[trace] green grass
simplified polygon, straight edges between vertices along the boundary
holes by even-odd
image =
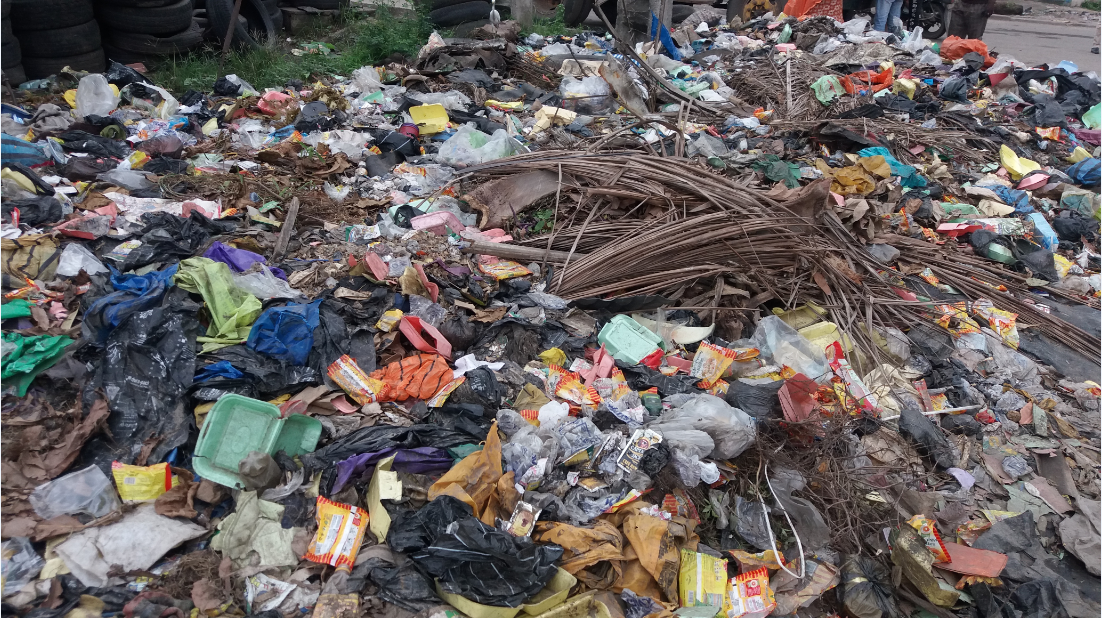
[[[337,75],[348,77],[354,70],[366,65],[377,65],[396,53],[413,59],[432,31],[426,13],[419,13],[416,18],[401,18],[391,15],[386,7],[380,7],[373,17],[354,11],[342,12],[336,24],[320,26],[311,31],[294,36],[289,43],[287,33],[257,49],[232,51],[221,74],[235,74],[262,91],[269,87],[281,87],[288,81],[294,79],[306,81],[312,76]],[[171,92],[179,94],[189,89],[209,92],[219,75],[220,48],[212,46],[180,58],[169,59],[151,66],[151,79]],[[295,56],[290,51],[311,42],[329,42],[336,50],[328,55],[310,54]]]
[[[1081,6],[1083,8],[1091,10],[1098,11],[1102,10],[1102,3],[1097,0],[1085,0]]]
[[[574,36],[583,30],[566,26],[564,21],[565,3],[560,3],[556,8],[555,16],[551,18],[544,18],[538,17],[534,19],[533,24],[531,28],[522,32],[522,38],[531,33],[537,33],[544,36]]]

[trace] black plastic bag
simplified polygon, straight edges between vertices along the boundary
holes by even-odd
[[[1057,235],[1060,240],[1076,243],[1080,242],[1085,238],[1090,242],[1095,242],[1097,237],[1097,226],[1091,224],[1090,220],[1069,211],[1063,211],[1060,216],[1053,219],[1052,226]]]
[[[409,556],[423,573],[438,580],[442,589],[482,604],[500,607],[517,607],[542,590],[557,572],[556,563],[564,552],[558,545],[537,545],[526,537],[516,537],[483,523],[467,512],[459,515],[468,508],[453,497],[443,496],[429,503],[418,512],[432,511],[423,518],[406,524],[405,520],[395,521],[386,539],[391,548],[397,550],[396,545],[414,552]],[[436,507],[437,503],[446,499],[452,502]]]
[[[459,312],[446,318],[438,328],[441,333],[451,344],[454,350],[465,351],[478,340],[479,334],[478,328],[468,320],[465,313]]]
[[[946,469],[956,466],[951,446],[946,437],[936,425],[921,412],[904,403],[899,422],[899,434],[913,443],[916,447],[920,454],[927,456],[939,466]]]
[[[1014,242],[1011,248],[1013,255],[1020,262],[1019,266],[1029,270],[1035,277],[1044,279],[1053,282],[1058,282],[1060,278],[1056,270],[1053,252],[1023,239]]]
[[[375,177],[382,177],[387,175],[399,164],[403,162],[406,158],[400,153],[395,151],[391,151],[376,155],[371,155],[365,158],[364,160],[368,176]]]
[[[1016,586],[1010,597],[1011,601],[1022,610],[1021,618],[1065,618],[1069,616],[1057,591],[1057,582],[1050,580],[1040,580],[1027,582]]]
[[[199,308],[182,289],[172,288],[158,307],[133,313],[109,334],[95,376],[85,387],[84,398],[87,403],[95,400],[97,390],[105,393],[111,413],[108,420],[111,441],[121,452],[115,458],[126,463],[132,462],[142,450],[145,441],[160,437],[146,459],[149,464],[160,462],[169,452],[187,441],[191,424],[190,410],[185,410],[185,393],[192,384],[196,365],[196,339],[201,328],[196,316]]]
[[[393,551],[404,553],[422,550],[443,534],[450,523],[465,517],[473,516],[471,507],[451,496],[443,495],[416,511],[402,511],[395,515],[387,534],[386,543]]]
[[[323,131],[331,130],[338,124],[339,118],[344,116],[338,112],[331,116],[328,107],[322,101],[314,101],[303,106],[298,115],[294,123],[295,129],[302,132]]]
[[[108,82],[115,85],[121,89],[125,86],[134,83],[139,83],[154,84],[147,77],[132,68],[113,60],[109,60],[109,65],[104,74]]]
[[[62,142],[63,149],[69,152],[83,152],[102,157],[112,157],[118,159],[124,159],[131,153],[124,142],[77,130],[63,132],[58,137]]]
[[[7,223],[12,223],[13,210],[18,209],[19,213],[19,223],[35,227],[45,224],[59,222],[64,216],[62,210],[62,204],[52,196],[41,196],[37,198],[13,200],[4,200],[0,208],[2,212],[2,222]]]
[[[229,221],[212,221],[195,209],[186,219],[166,212],[155,212],[142,214],[141,220],[144,226],[140,233],[141,245],[133,250],[126,258],[123,265],[124,272],[156,262],[167,262],[193,257],[211,236],[230,232],[236,229],[236,223]]]
[[[333,465],[356,454],[376,452],[392,447],[401,448],[433,447],[442,449],[459,445],[472,443],[471,437],[464,433],[445,429],[432,425],[421,424],[408,427],[382,426],[364,427],[333,441],[311,453],[302,456],[302,460],[307,470],[311,472],[326,469],[334,470]]]
[[[892,592],[891,573],[887,568],[872,559],[856,555],[847,556],[840,568],[840,584],[838,588],[838,597],[850,616],[857,618],[903,618],[904,614],[898,609]]]
[[[942,428],[951,433],[974,436],[978,436],[982,431],[982,425],[974,418],[967,414],[956,414],[954,415],[947,415],[941,420]]]
[[[616,366],[621,369],[630,387],[634,390],[645,390],[651,387],[656,387],[662,398],[674,394],[703,392],[696,384],[700,382],[699,378],[687,375],[677,374],[670,376],[666,376],[660,372],[643,365],[630,366],[617,362]]]
[[[946,80],[941,86],[938,93],[940,98],[957,102],[968,103],[967,95],[972,82],[967,78],[959,76],[954,76]]]
[[[217,96],[235,96],[240,93],[242,87],[240,83],[236,83],[230,80],[225,75],[217,79],[213,86],[212,93]]]
[[[488,409],[497,410],[500,406],[505,390],[497,380],[493,372],[485,367],[479,367],[465,373],[466,379],[449,397],[448,401],[457,404],[476,404]]]
[[[411,612],[417,612],[443,603],[436,594],[433,582],[423,575],[412,562],[407,562],[399,567],[392,564],[381,558],[371,558],[355,567],[353,574],[363,568],[372,581],[378,586],[377,596],[384,601]]]
[[[162,157],[154,157],[142,167],[142,171],[160,175],[171,174],[182,174],[186,173],[189,163],[185,160]]]
[[[345,321],[335,309],[334,305],[339,303],[330,299],[325,299],[319,307],[319,324],[313,331],[313,345],[309,353],[307,364],[312,367],[330,388],[339,390],[339,387],[328,378],[327,370],[330,365],[344,354],[348,353],[350,341]],[[373,371],[368,369],[361,366],[364,371]]]
[[[2,168],[8,168],[22,175],[30,181],[34,186],[36,195],[54,196],[56,192],[54,188],[43,180],[36,172],[22,163],[14,162],[3,162]]]
[[[486,416],[484,407],[478,404],[458,403],[448,401],[440,408],[432,409],[428,422],[448,430],[465,433],[481,442],[485,438],[493,421]]]
[[[216,361],[225,360],[244,373],[260,398],[272,398],[286,393],[297,392],[308,386],[317,385],[322,380],[315,368],[308,366],[295,366],[248,348],[244,344],[222,348],[204,356]],[[205,388],[217,389],[223,387],[229,392],[239,392],[237,383],[216,379],[203,383]],[[200,397],[198,389],[195,396]]]
[[[775,410],[779,409],[779,391],[784,383],[783,379],[765,384],[749,384],[739,379],[735,379],[730,383],[730,387],[726,394],[725,398],[728,404],[739,409],[756,418],[767,418]]]
[[[118,166],[117,162],[109,158],[77,157],[71,157],[67,163],[59,168],[58,174],[72,181],[95,181],[99,174],[113,170]]]

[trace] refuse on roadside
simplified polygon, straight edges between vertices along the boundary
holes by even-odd
[[[674,4],[675,20],[655,20],[645,42],[590,28],[548,38],[499,19],[462,39],[432,34],[416,58],[277,85],[231,74],[189,92],[170,92],[116,61],[102,73],[63,67],[3,93],[2,253],[3,599],[13,613],[67,617],[264,615],[578,618],[833,616],[1098,615],[1101,271],[1099,77],[1068,62],[1030,67],[975,39],[931,40],[920,26],[895,35],[871,30],[864,15],[845,22],[755,5],[733,21],[709,6]],[[321,42],[294,43],[295,54],[327,56],[350,53]],[[204,17],[216,25],[233,2],[207,0]],[[19,24],[29,3],[4,3]],[[253,25],[256,1],[245,0],[241,19]]]

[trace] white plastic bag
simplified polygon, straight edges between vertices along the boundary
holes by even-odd
[[[843,32],[848,35],[861,35],[867,29],[869,22],[869,17],[857,17],[845,22],[841,26]]]
[[[917,54],[925,45],[923,38],[923,28],[917,25],[912,31],[907,33],[899,45],[900,48],[913,54]]]
[[[328,197],[339,203],[343,202],[347,197],[352,189],[348,186],[335,186],[326,181],[323,186],[323,188]]]
[[[590,76],[576,79],[571,76],[565,76],[560,85],[560,93],[564,100],[563,106],[567,109],[581,113],[592,114],[599,113],[608,109],[611,104],[610,87],[604,79],[598,76]],[[571,99],[575,100],[568,103]]]
[[[248,272],[232,274],[235,285],[258,298],[265,300],[276,298],[283,298],[295,300],[301,302],[305,301],[305,296],[290,286],[288,282],[278,278],[265,265],[258,265],[260,270]]]
[[[823,350],[818,349],[809,341],[778,317],[773,315],[763,318],[759,323],[757,329],[751,339],[755,347],[759,349],[763,358],[772,363],[786,365],[812,379],[817,379],[830,371]]]
[[[82,78],[79,82],[76,95],[76,107],[75,112],[77,116],[84,118],[89,115],[106,116],[118,106],[120,98],[112,89],[106,78],[101,74],[91,74]]]
[[[83,269],[89,276],[104,272],[108,272],[108,270],[93,253],[80,243],[71,243],[66,246],[61,255],[56,273],[62,276],[76,276]]]
[[[473,165],[510,156],[521,151],[521,146],[503,130],[498,130],[491,137],[477,129],[472,122],[463,126],[451,137],[440,146],[437,156],[438,161],[451,166],[462,165]]]
[[[365,66],[358,69],[353,72],[351,81],[352,85],[355,89],[363,94],[371,93],[378,91],[383,87],[377,71],[373,66]]]

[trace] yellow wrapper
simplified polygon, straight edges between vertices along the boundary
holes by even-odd
[[[367,376],[351,357],[347,355],[343,355],[329,366],[327,372],[328,376],[356,401],[362,405],[377,401],[384,393],[388,387],[385,382]]]
[[[369,516],[364,509],[331,501],[319,495],[317,499],[316,514],[318,529],[316,535],[309,545],[307,553],[303,557],[311,561],[339,567],[343,566],[349,568],[353,565],[367,528]]]
[[[711,606],[721,608],[727,605],[727,560],[705,554],[682,549],[679,576],[679,599],[682,607]]]
[[[112,472],[120,498],[125,502],[154,500],[172,487],[172,477],[167,463],[144,467],[124,464],[116,461],[112,463]]]

